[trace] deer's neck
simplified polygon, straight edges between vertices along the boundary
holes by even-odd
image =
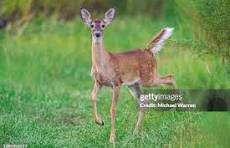
[[[104,48],[104,46],[103,39],[101,38],[97,40],[92,39],[92,63],[95,68],[101,67],[105,67],[103,66],[110,61],[108,61],[109,59],[109,54]]]

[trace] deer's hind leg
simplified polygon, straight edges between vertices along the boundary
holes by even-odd
[[[171,86],[173,89],[176,89],[176,83],[175,79],[173,75],[167,75],[162,77],[158,76],[153,76],[150,80],[146,81],[141,81],[141,84],[146,87],[158,86],[164,84]]]
[[[137,99],[139,106],[139,110],[138,117],[134,131],[135,134],[138,130],[140,126],[140,124],[141,124],[144,117],[144,108],[140,107],[141,100],[140,99],[141,91],[140,87],[138,83],[134,83],[136,84],[130,85],[128,86],[130,93]]]
[[[175,79],[173,75],[168,75],[161,77],[157,77],[154,79],[153,80],[153,84],[155,85],[159,85],[164,84],[169,85],[174,89],[176,89],[176,83]]]

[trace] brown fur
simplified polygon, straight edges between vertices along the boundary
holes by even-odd
[[[114,85],[119,85],[124,83],[125,82],[131,82],[136,80],[140,81],[140,84],[146,87],[150,86],[154,77],[155,74],[156,76],[156,69],[157,67],[156,60],[152,53],[147,51],[148,50],[142,50],[138,49],[136,50],[120,53],[111,53],[105,54],[109,57],[107,57],[108,61],[104,61],[104,66],[108,68],[108,69],[103,72],[103,73],[95,68],[96,67],[99,69],[104,69],[99,67],[101,66],[98,62],[93,63],[94,67],[92,67],[93,69],[94,74],[93,74],[98,82],[102,85],[111,86],[112,88],[112,83],[116,84]]]

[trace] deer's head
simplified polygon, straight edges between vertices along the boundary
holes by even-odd
[[[114,8],[110,8],[105,14],[104,19],[102,20],[97,19],[93,20],[92,19],[90,12],[84,8],[82,8],[80,12],[81,16],[81,17],[83,21],[87,26],[91,28],[92,37],[94,41],[99,41],[97,40],[102,39],[104,30],[105,28],[106,27],[111,23],[115,15],[115,10]]]

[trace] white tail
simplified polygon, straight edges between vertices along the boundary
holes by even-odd
[[[174,28],[167,27],[163,29],[162,29],[160,33],[154,37],[150,43],[149,42],[148,49],[154,54],[155,54],[160,51],[160,50],[164,44],[165,41],[172,35]]]

